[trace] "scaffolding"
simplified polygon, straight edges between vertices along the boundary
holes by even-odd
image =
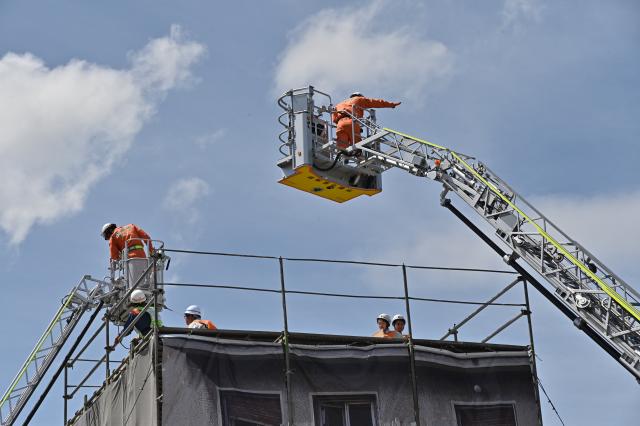
[[[430,340],[429,344],[455,351],[464,346],[466,351],[471,346],[483,351],[498,346],[489,342],[521,318],[526,318],[528,334],[526,345],[529,351],[535,397],[539,407],[539,399],[531,313],[528,294],[529,279],[516,271],[491,269],[430,266],[350,260],[253,255],[221,252],[210,252],[162,248],[151,260],[149,267],[133,286],[128,289],[117,302],[107,306],[100,325],[85,339],[103,305],[96,308],[38,400],[27,416],[25,424],[29,423],[53,386],[62,375],[64,424],[70,425],[75,423],[111,382],[117,379],[141,350],[151,348],[157,402],[156,413],[159,425],[162,421],[161,346],[160,336],[168,333],[187,332],[184,328],[154,328],[144,339],[132,344],[128,354],[121,360],[114,360],[114,347],[112,343],[113,313],[122,311],[132,291],[146,280],[152,283],[151,297],[134,322],[125,330],[120,331],[120,335],[126,334],[150,307],[156,315],[163,302],[165,288],[224,290],[257,293],[267,293],[279,296],[282,319],[282,330],[274,334],[267,331],[199,330],[189,329],[188,333],[222,337],[243,336],[250,339],[274,339],[281,343],[284,358],[283,379],[286,386],[286,405],[288,413],[293,411],[291,392],[292,373],[289,349],[291,342],[322,339],[321,335],[292,332],[287,308],[291,303],[287,296],[294,296],[397,301],[404,305],[408,333],[403,339],[387,339],[357,336],[330,336],[331,338],[362,344],[400,343],[406,345],[409,357],[416,424],[420,424],[414,349],[417,344],[426,340],[414,338],[416,324],[411,314],[424,303],[452,304],[473,307],[473,311],[463,319],[451,323],[439,340]],[[242,258],[250,261],[261,260],[272,263],[277,269],[279,288],[263,288],[250,286],[209,283],[159,282],[157,271],[157,259],[166,259],[167,255],[214,256],[220,258]],[[397,271],[397,294],[371,294],[312,291],[296,288],[286,276],[287,267],[294,264],[335,265],[353,265]],[[495,295],[480,301],[419,297],[411,293],[410,271],[428,271],[457,272],[507,277],[508,283]],[[461,342],[461,330],[487,308],[507,308],[517,311],[515,315],[499,326],[478,343]],[[520,286],[522,299],[519,303],[500,302],[506,293],[511,293]],[[94,390],[93,395],[83,394],[82,408],[72,414],[69,405],[83,393]],[[102,348],[106,348],[101,356],[91,357],[86,354],[100,349],[100,342],[104,342]],[[80,364],[86,365],[82,375],[78,374]]]

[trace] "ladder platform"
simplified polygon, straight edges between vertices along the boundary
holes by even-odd
[[[303,165],[293,170],[292,174],[281,179],[279,183],[310,193],[335,202],[342,203],[363,195],[372,196],[381,192],[378,188],[369,189],[346,185],[321,176],[315,172],[312,166],[308,165]]]

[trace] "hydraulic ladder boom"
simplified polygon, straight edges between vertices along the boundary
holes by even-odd
[[[135,282],[127,282],[129,271],[127,248],[121,254],[121,260],[111,266],[111,277],[107,281],[95,279],[86,274],[63,300],[59,308],[5,392],[0,400],[0,426],[10,425],[14,423],[70,336],[86,311],[108,307],[106,316],[109,320],[120,325],[126,317],[127,309],[125,298],[130,292],[147,281],[150,275],[153,276],[154,285],[153,290],[160,294],[154,299],[158,304],[155,309],[160,310],[164,304],[164,294],[162,289],[163,271],[169,264],[170,258],[163,253],[164,241],[153,240],[144,244],[155,244],[156,251],[148,257],[146,270],[135,278]],[[146,288],[146,292],[151,293],[150,289]]]
[[[85,276],[63,300],[62,304],[50,322],[5,392],[0,401],[0,424],[4,426],[13,424],[58,354],[86,311],[95,307],[101,299],[109,295],[110,285],[104,282],[93,279],[89,276]],[[98,283],[92,288],[88,287],[90,281]]]
[[[364,138],[343,152],[338,151],[331,136],[332,122],[324,115],[331,111],[331,106],[318,107],[313,103],[314,87],[289,91],[278,102],[289,119],[288,123],[279,120],[287,129],[288,139],[280,138],[283,143],[280,150],[285,156],[278,164],[285,173],[284,183],[339,202],[346,201],[322,193],[342,187],[346,191],[360,189],[359,182],[373,182],[378,193],[381,189],[380,176],[384,171],[394,168],[442,183],[444,188],[440,198],[443,204],[448,203],[447,194],[454,193],[495,229],[497,236],[513,251],[509,262],[521,258],[552,286],[554,296],[576,316],[574,323],[580,329],[588,328],[597,334],[624,367],[640,381],[640,294],[609,269],[591,253],[561,230],[485,165],[474,158],[433,143],[376,124],[374,115],[366,115],[362,118],[353,117],[365,131]],[[292,184],[292,178],[306,165],[311,172],[305,179],[316,182],[314,187]],[[305,105],[297,97],[305,97],[307,108],[293,108],[294,104]],[[319,127],[327,130],[324,134],[317,132]],[[305,163],[298,159],[311,158]]]

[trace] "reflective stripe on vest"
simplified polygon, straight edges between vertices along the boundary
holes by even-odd
[[[144,246],[139,244],[137,245],[133,245],[128,247],[129,251],[130,250],[144,249]]]
[[[159,316],[157,321],[155,321],[155,311],[153,307],[149,306],[145,312],[150,314],[151,322],[151,326],[154,327],[158,328],[163,326],[161,319],[160,320]],[[135,305],[131,312],[135,314],[135,315],[139,315],[142,310],[143,310],[145,305]]]

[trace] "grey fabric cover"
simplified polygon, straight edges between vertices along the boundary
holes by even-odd
[[[285,379],[285,363],[282,344],[233,340],[202,336],[164,335],[163,340],[163,425],[223,425],[222,393],[233,391],[276,394],[280,397],[283,423],[288,419]],[[290,345],[292,423],[297,426],[315,426],[314,400],[326,395],[373,398],[377,425],[415,425],[409,351],[404,343],[362,346],[342,345]],[[499,401],[514,402],[519,425],[535,424],[537,417],[528,355],[526,351],[457,353],[429,347],[416,347],[416,375],[420,416],[423,424],[456,424],[454,402],[481,404]]]
[[[241,416],[244,410],[249,421],[258,414],[287,423],[289,416],[285,378],[285,358],[282,344],[191,335],[162,335],[162,425],[223,425],[225,415]],[[317,424],[314,402],[326,397],[363,398],[372,401],[377,426],[415,425],[410,357],[407,346],[402,343],[362,345],[290,345],[291,423],[297,426],[311,426]],[[519,426],[536,424],[538,407],[533,389],[529,358],[526,351],[458,353],[419,345],[415,353],[419,411],[422,424],[456,425],[455,404],[472,405],[502,403],[513,404]],[[154,396],[155,392],[150,349],[137,356],[121,378],[108,386],[76,424],[81,425],[156,425]]]
[[[155,397],[156,393],[156,383],[152,360],[153,340],[132,359],[122,374],[104,388],[97,398],[76,421],[73,425],[84,426],[112,426],[139,425],[157,426]]]
[[[313,409],[313,397],[325,395],[343,395],[347,397],[361,397],[372,396],[377,417],[383,425],[409,425],[414,421],[412,392],[410,377],[410,360],[407,346],[402,343],[364,346],[350,346],[346,345],[332,346],[291,345],[291,364],[293,372],[292,389],[294,424],[308,426],[316,424]]]
[[[222,421],[218,408],[220,404],[220,390],[238,390],[256,392],[279,393],[282,405],[285,401],[285,389],[283,377],[284,361],[282,345],[278,343],[224,340],[200,336],[166,335],[162,337],[163,343],[163,400],[162,421],[163,425],[220,425]],[[286,411],[282,406],[282,416]]]

